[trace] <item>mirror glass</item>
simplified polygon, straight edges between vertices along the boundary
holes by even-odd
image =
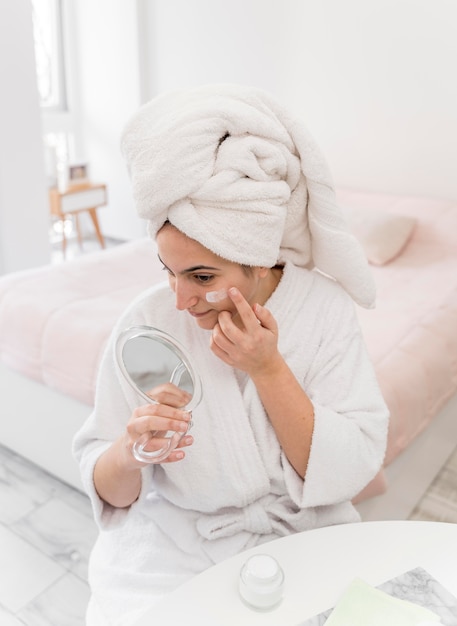
[[[145,326],[136,326],[124,330],[119,336],[116,343],[116,356],[118,364],[125,378],[145,403],[160,402],[165,387],[169,396],[176,395],[177,401],[167,401],[173,406],[191,411],[199,404],[202,394],[200,378],[193,367],[190,357],[182,345],[170,335],[156,328]],[[139,438],[133,448],[134,457],[143,462],[161,462],[177,446],[183,434],[172,431],[162,432],[154,431]],[[165,440],[165,445],[158,450],[148,452],[145,448],[152,437],[159,437]],[[179,390],[186,392],[184,401]]]

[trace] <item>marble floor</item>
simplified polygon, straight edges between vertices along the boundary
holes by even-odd
[[[0,445],[0,625],[5,626],[83,626],[85,610],[89,596],[87,580],[87,569],[88,557],[97,533],[87,497]]]

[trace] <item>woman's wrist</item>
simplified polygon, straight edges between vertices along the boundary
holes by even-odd
[[[112,445],[99,459],[94,470],[94,482],[97,492],[102,499],[111,505],[120,508],[125,508],[129,506],[138,499],[141,489],[142,479],[141,468],[131,454],[123,436],[112,444]],[[132,460],[129,459],[129,454]]]
[[[250,377],[253,381],[257,388],[260,385],[265,386],[276,382],[279,377],[286,375],[289,370],[287,364],[281,354],[279,352],[272,358],[264,361],[261,366],[249,372]]]

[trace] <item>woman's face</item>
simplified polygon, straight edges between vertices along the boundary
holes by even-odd
[[[251,268],[247,270],[240,265],[221,258],[210,251],[194,240],[186,236],[170,224],[166,224],[159,232],[156,239],[160,259],[168,273],[170,287],[176,295],[176,309],[187,311],[196,321],[201,328],[211,330],[217,322],[219,313],[224,310],[231,312],[234,319],[238,313],[229,296],[217,302],[208,302],[205,295],[209,292],[227,290],[231,287],[237,287],[246,300],[252,305],[262,299],[262,280],[269,271],[265,268]]]

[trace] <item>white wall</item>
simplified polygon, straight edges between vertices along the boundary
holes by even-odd
[[[235,0],[215,2],[211,0],[155,0],[151,37],[156,41],[156,56],[155,65],[157,90],[161,92],[177,87],[212,82],[233,82],[252,85],[276,91],[283,67],[282,41],[286,36],[283,30],[290,11],[285,0]]]
[[[41,135],[41,125],[35,71],[30,3],[26,0],[16,0],[12,2],[0,1],[0,69],[1,87],[0,110],[0,274],[43,264],[49,261],[50,249],[48,239],[49,213]]]
[[[121,132],[128,119],[140,106],[140,90],[137,5],[131,0],[79,0],[71,5],[72,27],[77,53],[73,68],[74,90],[73,99],[77,107],[75,124],[81,133],[80,141],[81,151],[77,158],[88,162],[90,175],[93,181],[107,183],[109,204],[98,211],[102,232],[106,235],[123,239],[127,239],[145,235],[145,223],[136,216],[127,171],[120,152],[120,138]]]
[[[454,171],[457,160],[457,82],[455,78],[457,63],[457,3],[453,0],[261,0],[236,0],[216,2],[209,0],[154,0],[155,13],[150,23],[151,35],[155,40],[157,57],[150,65],[150,82],[158,92],[181,86],[216,81],[248,83],[268,89],[299,112],[328,157],[337,184],[366,189],[457,198],[457,177]]]
[[[328,157],[337,182],[364,189],[429,195],[457,199],[457,35],[457,3],[453,0],[330,0],[305,2],[290,0],[285,2],[291,9],[283,54],[292,61],[284,66],[279,89],[297,109],[302,111]]]

